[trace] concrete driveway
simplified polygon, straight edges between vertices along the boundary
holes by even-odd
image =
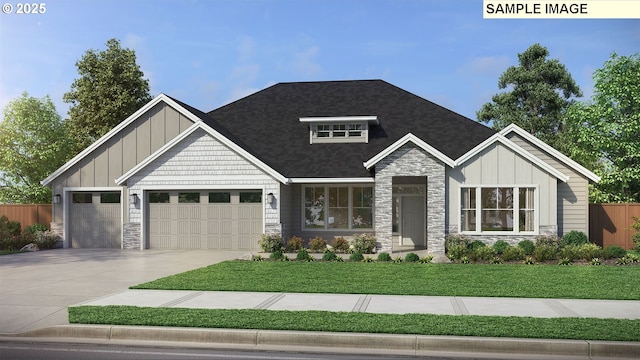
[[[50,326],[68,324],[68,306],[125,290],[130,286],[173,274],[213,264],[221,261],[239,258],[245,252],[219,252],[203,250],[147,250],[143,251],[106,249],[56,249],[36,252],[0,256],[0,334],[20,333]]]

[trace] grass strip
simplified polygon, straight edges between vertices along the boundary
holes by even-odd
[[[160,308],[125,306],[80,306],[69,308],[69,323],[210,328],[222,328],[276,330],[404,334],[499,337],[620,341],[640,341],[640,320],[580,318],[550,318],[440,315],[422,314],[384,314],[316,311],[282,311],[249,309],[239,310],[214,309]]]
[[[634,300],[640,299],[640,285],[630,279],[640,279],[640,266],[569,266],[501,264],[497,265],[481,264],[358,263],[350,262],[276,262],[227,261],[206,267],[174,275],[131,287],[135,289],[284,292],[320,293],[382,294],[405,295],[503,297]]]

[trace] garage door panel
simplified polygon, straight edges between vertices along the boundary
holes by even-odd
[[[112,202],[108,203],[100,203],[103,194],[108,195],[105,199],[113,198],[114,192],[77,192],[71,194],[72,201],[70,205],[70,241],[71,247],[78,248],[117,248],[121,247],[121,204]],[[73,202],[76,198],[92,202]]]
[[[170,236],[174,239],[176,247],[182,249],[211,249],[230,250],[234,249],[253,250],[258,250],[258,241],[262,232],[262,215],[263,211],[261,203],[238,203],[238,191],[224,191],[217,191],[217,193],[230,193],[230,196],[210,196],[208,191],[199,192],[201,203],[179,203],[178,192],[170,192],[170,202],[149,204],[149,245],[153,248],[158,247],[167,240],[158,238],[162,236]],[[168,218],[160,218],[168,213],[172,215]],[[207,203],[211,199],[212,203]],[[171,228],[167,224],[172,224]]]

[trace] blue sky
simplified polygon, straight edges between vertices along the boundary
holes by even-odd
[[[587,98],[593,93],[592,73],[604,63],[614,51],[623,56],[640,52],[640,20],[483,20],[481,0],[446,1],[432,0],[411,1],[407,0],[305,0],[290,1],[244,0],[186,0],[180,1],[158,0],[59,0],[46,1],[46,14],[0,14],[0,105],[3,109],[9,101],[26,91],[34,97],[51,96],[59,113],[65,118],[69,106],[61,98],[78,76],[75,64],[87,49],[104,49],[107,39],[118,38],[123,45],[136,51],[138,63],[150,82],[152,96],[164,92],[206,112],[278,82],[363,79],[382,79],[473,119],[476,111],[498,91],[497,79],[508,66],[517,64],[517,55],[536,42],[549,48],[550,56],[565,64]]]

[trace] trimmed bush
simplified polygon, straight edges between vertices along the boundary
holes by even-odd
[[[519,247],[523,250],[525,255],[532,255],[534,251],[535,247],[535,245],[533,241],[529,240],[524,240],[518,243],[518,247]]]
[[[632,237],[632,240],[635,245],[634,248],[636,251],[640,251],[640,232],[636,232]]]
[[[580,254],[580,258],[590,261],[595,258],[599,258],[603,255],[603,251],[598,245],[591,243],[587,243],[580,246],[579,249]]]
[[[16,221],[10,221],[7,216],[4,215],[0,217],[0,238],[13,237],[19,236],[21,233],[21,224]]]
[[[309,243],[308,247],[311,252],[317,252],[315,253],[324,252],[327,248],[327,242],[323,238],[318,236],[310,240]]]
[[[392,257],[388,253],[384,252],[382,252],[378,254],[377,259],[378,262],[388,262],[392,261]]]
[[[467,236],[460,234],[449,234],[445,236],[445,252],[448,253],[451,246],[458,245],[464,245],[462,246],[468,247],[471,241],[470,240]]]
[[[270,254],[269,258],[272,260],[276,261],[281,260],[284,256],[282,249],[275,251]]]
[[[273,253],[273,252],[281,250],[283,245],[281,236],[278,234],[263,234],[259,241],[259,245],[263,252]]]
[[[372,254],[376,246],[376,238],[373,234],[367,233],[362,234],[358,234],[353,237],[352,243],[354,252],[358,252],[361,254]]]
[[[588,243],[588,238],[586,234],[580,231],[573,230],[568,233],[564,234],[560,242],[560,246],[564,247],[567,246],[580,246],[584,244]]]
[[[426,264],[431,263],[434,257],[433,255],[427,255],[421,258],[420,258],[419,262],[423,264]]]
[[[309,259],[313,259],[305,248],[301,248],[298,252],[296,256],[296,260],[301,261],[309,261]]]
[[[627,253],[626,250],[621,247],[615,245],[611,245],[604,249],[603,254],[604,259],[620,258],[624,257]]]
[[[506,248],[505,248],[502,254],[502,257],[504,261],[516,261],[523,260],[525,257],[525,253],[521,246],[510,246]]]
[[[561,239],[554,235],[540,235],[535,238],[535,245],[538,246],[549,246],[554,247],[557,251],[560,247],[560,243]]]
[[[483,246],[470,253],[475,254],[476,259],[488,261],[495,257],[496,254],[493,248],[488,246]]]
[[[493,248],[496,254],[503,254],[504,250],[511,245],[505,241],[503,240],[498,240],[497,242],[493,244]]]
[[[467,246],[465,245],[457,244],[459,245],[452,245],[449,249],[448,255],[449,259],[454,260],[458,260],[467,255],[468,251],[469,251]]]
[[[341,252],[346,253],[348,250],[350,245],[348,241],[343,237],[339,237],[334,239],[331,245],[332,245],[336,252]]]
[[[486,247],[486,244],[483,242],[479,240],[475,240],[468,245],[468,249],[472,251],[474,251],[480,248]]]
[[[286,251],[289,252],[294,252],[298,251],[303,248],[303,240],[301,237],[293,236],[287,240],[286,247]]]
[[[576,260],[581,258],[580,249],[580,247],[575,245],[566,245],[560,250],[560,254],[561,260],[564,259],[568,259],[569,262],[572,262]]]
[[[542,262],[556,259],[557,247],[550,245],[541,244],[536,246],[533,253],[533,258],[538,262]]]
[[[349,260],[352,261],[356,262],[363,261],[364,259],[364,255],[363,257],[362,253],[356,251],[349,256]]]
[[[24,232],[28,232],[29,233],[34,234],[38,232],[42,232],[50,230],[48,228],[48,227],[42,224],[36,223],[36,224],[29,226],[27,226],[24,230]]]
[[[37,231],[33,236],[33,242],[38,246],[40,250],[53,249],[57,245],[61,238],[54,232],[46,230],[48,231]]]
[[[417,262],[421,259],[420,258],[417,254],[410,252],[405,257],[404,261],[407,262]]]
[[[335,261],[338,256],[333,252],[331,251],[325,251],[322,258],[323,261]]]

